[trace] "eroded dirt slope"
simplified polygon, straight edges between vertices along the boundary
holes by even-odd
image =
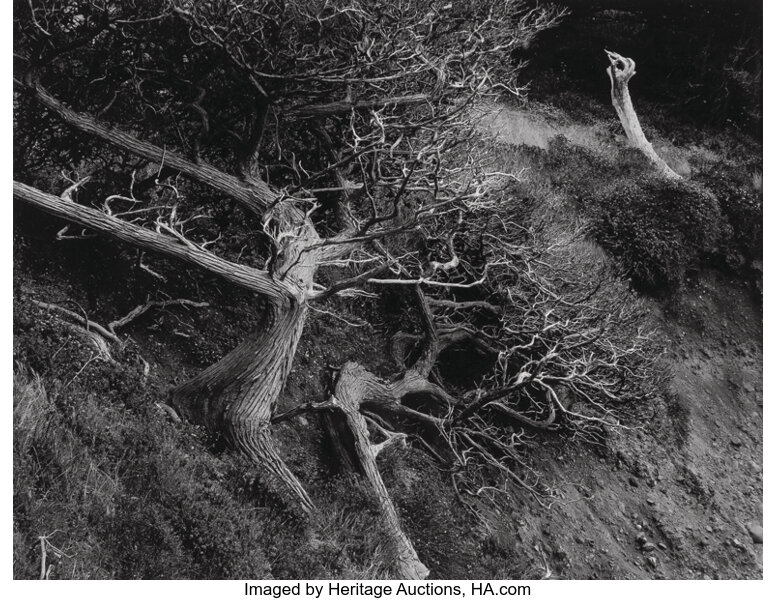
[[[537,460],[563,496],[547,511],[527,502],[521,526],[523,540],[543,549],[554,576],[561,578],[708,578],[733,579],[762,577],[762,545],[754,543],[747,526],[762,524],[762,320],[759,305],[736,282],[715,272],[705,272],[689,281],[668,308],[657,309],[672,346],[667,350],[674,372],[670,387],[675,396],[669,404],[656,407],[643,428],[618,431],[603,449],[546,445]]]

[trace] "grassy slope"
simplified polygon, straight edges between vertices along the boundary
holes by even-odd
[[[116,364],[93,359],[94,349],[52,315],[32,305],[31,299],[80,303],[95,320],[105,323],[143,302],[158,282],[133,268],[131,258],[105,244],[89,242],[87,256],[29,236],[15,239],[14,536],[14,577],[38,577],[41,565],[41,536],[45,536],[50,578],[218,577],[381,577],[385,551],[368,495],[355,479],[340,474],[326,460],[326,441],[314,416],[279,426],[275,434],[292,468],[302,477],[322,511],[320,523],[305,523],[274,484],[193,427],[169,422],[156,405],[167,387],[217,358],[237,341],[251,322],[251,298],[164,262],[161,267],[169,282],[160,287],[172,295],[210,301],[210,309],[153,313],[125,330],[133,340],[114,354]],[[743,524],[761,519],[761,351],[758,307],[736,279],[710,271],[701,255],[670,303],[653,302],[654,323],[667,325],[675,377],[665,402],[639,409],[643,428],[616,432],[599,448],[572,441],[537,437],[532,454],[536,467],[561,493],[549,511],[528,498],[515,497],[512,507],[478,521],[460,508],[444,474],[418,449],[389,451],[381,466],[409,533],[434,577],[540,577],[549,570],[557,577],[754,577],[761,572]],[[578,202],[583,187],[616,189],[642,167],[631,156],[623,169],[614,168],[626,153],[609,108],[560,94],[558,105],[536,104],[497,113],[485,121],[491,133],[501,138],[497,153],[504,169],[530,167],[520,188],[521,206],[541,245],[559,243],[556,260],[575,260],[581,273],[610,259],[595,242],[572,234],[591,217]],[[381,373],[391,372],[384,346],[392,325],[377,301],[351,300],[330,307],[359,327],[350,327],[328,314],[313,314],[283,400],[286,405],[323,396],[325,367],[356,358]],[[675,169],[701,182],[756,194],[758,145],[732,133],[686,132],[655,109],[646,111],[645,129]],[[553,138],[560,133],[567,137],[566,154],[583,162],[553,160]],[[641,533],[666,546],[644,554],[634,539]],[[143,377],[141,356],[152,365],[148,377]],[[673,143],[655,134],[672,130]]]

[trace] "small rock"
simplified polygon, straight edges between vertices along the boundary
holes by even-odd
[[[644,544],[643,544],[641,548],[643,552],[651,552],[655,550],[656,548],[655,544],[651,543],[652,542],[648,542]]]
[[[753,386],[751,385],[753,384],[746,382],[743,387],[746,392],[748,393],[752,393],[755,391]]]
[[[662,550],[667,550],[667,546],[663,542],[659,542],[658,545],[658,547]]]
[[[638,481],[633,477],[629,477],[628,482],[632,487],[638,487]]]
[[[705,528],[707,532],[712,533],[713,531],[713,527],[712,527],[709,525],[708,524]]]
[[[636,542],[640,545],[646,544],[647,543],[647,539],[644,533],[638,533],[636,537]]]
[[[744,546],[741,542],[741,541],[736,538],[733,538],[731,541],[731,545],[732,545],[737,548],[741,549],[745,547]]]
[[[739,447],[742,446],[742,441],[738,438],[733,438],[730,443],[735,447]]]
[[[747,525],[747,529],[752,539],[755,544],[763,544],[763,529],[761,526],[754,524]]]
[[[658,563],[657,558],[653,556],[649,556],[648,559],[647,558],[649,564],[654,568],[656,568]]]
[[[655,500],[653,498],[649,498],[645,501],[650,505],[654,505],[655,504]]]

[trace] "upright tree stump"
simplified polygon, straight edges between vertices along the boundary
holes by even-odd
[[[611,91],[612,103],[624,128],[628,140],[631,145],[641,151],[659,171],[661,175],[669,179],[681,179],[681,176],[671,169],[667,164],[655,151],[652,145],[647,139],[642,129],[632,103],[628,88],[628,82],[636,73],[634,60],[606,50],[607,55],[611,64],[606,70],[611,82]]]

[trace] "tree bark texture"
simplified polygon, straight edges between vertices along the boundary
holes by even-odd
[[[296,237],[278,255],[274,277],[267,272],[227,261],[201,248],[123,221],[102,212],[44,192],[22,183],[14,182],[14,197],[49,213],[141,248],[185,261],[265,296],[267,306],[257,329],[245,341],[219,361],[174,391],[172,403],[179,412],[193,422],[223,433],[227,441],[284,482],[299,500],[302,507],[308,513],[313,511],[313,504],[301,484],[281,460],[271,441],[269,423],[292,365],[297,345],[304,327],[306,314],[305,294],[312,283],[318,260],[317,251],[304,251],[319,240],[315,231],[299,212],[290,207],[278,209],[277,218],[283,228],[295,226]]]
[[[623,57],[617,53],[606,51],[611,64],[607,69],[611,84],[611,94],[612,102],[631,145],[641,151],[657,169],[663,177],[670,179],[681,179],[655,151],[652,145],[647,139],[642,129],[632,103],[628,87],[628,83],[635,73],[635,63],[632,59]]]
[[[202,268],[235,284],[271,298],[281,299],[292,289],[282,282],[273,281],[268,272],[228,261],[196,246],[182,243],[172,238],[110,216],[102,212],[44,192],[26,184],[14,181],[13,186],[14,197],[43,211],[71,222],[94,230],[118,240],[152,252],[179,259],[192,265]]]
[[[292,366],[296,348],[304,327],[307,309],[291,298],[282,303],[270,302],[257,329],[242,343],[219,361],[173,391],[172,404],[180,414],[192,422],[202,424],[212,431],[220,432],[231,446],[239,450],[264,467],[292,490],[306,512],[311,513],[314,509],[313,503],[301,484],[280,458],[271,440],[269,424]]]
[[[293,291],[279,298],[269,298],[258,328],[245,341],[219,361],[173,391],[173,404],[188,419],[222,433],[230,444],[264,467],[286,485],[298,499],[303,509],[309,514],[314,513],[314,505],[301,484],[281,459],[272,442],[269,429],[278,401],[292,367],[297,347],[305,325],[307,312],[307,295],[311,289],[320,258],[316,245],[320,239],[308,218],[293,206],[280,204],[272,216],[281,232],[294,231],[289,242],[281,245],[272,265],[272,281]]]
[[[399,578],[408,579],[425,579],[430,571],[420,560],[411,542],[404,532],[393,502],[378,470],[376,458],[380,448],[371,443],[365,418],[360,412],[361,405],[370,400],[379,404],[399,405],[399,400],[405,393],[405,389],[416,389],[413,385],[404,385],[403,381],[393,385],[385,383],[356,363],[350,362],[342,367],[331,403],[344,413],[348,426],[355,438],[355,448],[362,472],[373,490],[386,527],[396,551],[395,565]]]

